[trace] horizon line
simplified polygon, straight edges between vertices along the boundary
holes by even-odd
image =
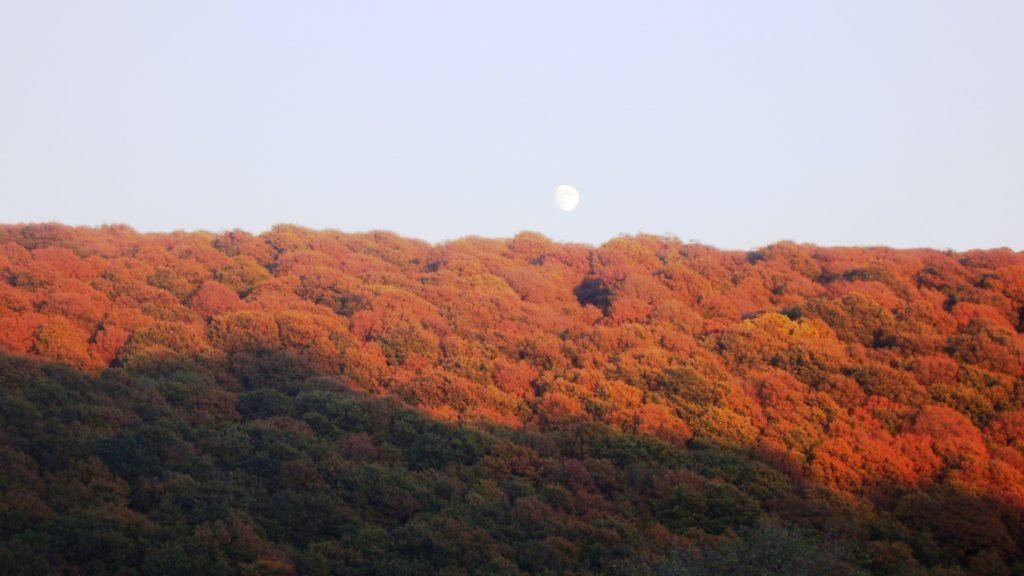
[[[633,232],[620,232],[599,243],[558,239],[536,230],[523,229],[510,236],[489,236],[481,234],[466,234],[458,237],[433,240],[403,234],[398,231],[380,228],[357,230],[346,230],[330,227],[320,228],[293,222],[278,222],[265,229],[257,231],[238,226],[216,230],[204,228],[143,229],[124,222],[105,222],[98,224],[72,224],[54,220],[27,222],[0,222],[0,227],[58,226],[72,229],[101,230],[105,228],[126,228],[137,234],[144,235],[201,234],[217,235],[239,231],[258,237],[280,227],[293,227],[315,232],[333,232],[343,234],[388,234],[404,239],[422,242],[435,247],[468,239],[507,241],[524,234],[538,235],[555,244],[585,246],[598,250],[614,240],[628,238],[653,237],[686,245],[702,246],[725,252],[753,252],[780,244],[790,244],[825,249],[841,248],[880,249],[907,251],[929,250],[938,252],[959,254],[977,251],[1000,251],[1007,250],[1016,254],[1024,253],[1024,248],[1017,250],[1010,246],[981,246],[962,249],[921,245],[903,246],[884,244],[824,244],[787,238],[781,238],[765,244],[749,247],[725,247],[695,238],[686,239],[675,233],[670,232],[658,233],[641,231]]]

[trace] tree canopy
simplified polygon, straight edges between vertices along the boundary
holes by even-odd
[[[0,573],[20,574],[809,574],[825,568],[833,574],[1024,574],[1024,254],[1003,249],[960,253],[880,248],[823,248],[786,242],[739,253],[657,236],[619,237],[599,247],[557,243],[531,232],[507,240],[470,238],[434,245],[382,232],[350,234],[283,225],[257,236],[245,232],[142,234],[122,226],[83,228],[39,224],[0,227]]]

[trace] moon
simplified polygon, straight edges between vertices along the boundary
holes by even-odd
[[[579,193],[572,185],[559,185],[555,191],[554,196],[555,205],[564,212],[571,212],[578,206],[580,199]]]

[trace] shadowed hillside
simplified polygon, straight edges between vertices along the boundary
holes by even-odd
[[[12,574],[428,574],[1024,574],[1024,254],[1003,250],[967,252],[820,247],[782,243],[752,252],[729,252],[655,236],[620,237],[599,247],[559,244],[531,232],[506,240],[468,238],[435,246],[386,233],[348,234],[281,225],[258,237],[244,232],[141,234],[123,226],[83,229],[52,225],[0,226],[0,569]]]

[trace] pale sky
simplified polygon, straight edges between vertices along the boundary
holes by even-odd
[[[928,246],[939,248],[1024,247],[1024,1],[919,0],[582,2],[449,2],[0,0],[0,223],[51,221],[79,224],[125,223],[144,231],[245,228],[256,233],[280,222],[351,231],[384,229],[435,242],[471,234],[495,237],[533,229],[558,240],[600,243],[620,233],[670,234],[726,248],[751,248],[784,239],[821,244]],[[553,192],[559,184],[573,184],[583,197],[577,211],[565,214],[554,207]]]

